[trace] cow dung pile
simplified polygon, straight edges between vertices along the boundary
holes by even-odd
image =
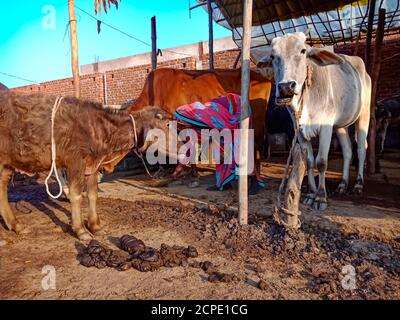
[[[176,246],[170,246],[163,243],[159,249],[146,246],[142,240],[130,235],[124,235],[120,240],[120,247],[125,251],[119,250],[112,250],[106,247],[96,240],[91,240],[84,253],[79,255],[78,259],[83,266],[90,267],[103,268],[108,267],[123,271],[133,268],[143,272],[154,271],[164,266],[170,268],[180,266],[188,266],[188,258],[194,258],[198,256],[197,248],[190,246],[186,247]]]
[[[198,268],[202,269],[208,276],[207,280],[211,282],[226,282],[237,281],[240,279],[235,275],[218,272],[215,266],[209,261],[193,261],[189,263],[188,259],[198,257],[198,252],[196,248],[192,246],[185,247],[179,246],[170,246],[163,243],[159,249],[146,246],[143,241],[131,235],[125,235],[120,238],[120,246],[122,250],[112,250],[106,247],[96,240],[91,240],[84,253],[78,255],[78,259],[81,265],[88,267],[94,267],[100,269],[108,267],[121,271],[125,271],[132,268],[142,272],[154,271],[162,267],[166,267],[171,268],[180,266]]]
[[[187,247],[174,246],[172,247],[162,243],[160,250],[151,247],[147,247],[142,240],[130,235],[124,235],[120,240],[120,246],[125,251],[117,250],[112,250],[107,248],[95,240],[91,240],[84,253],[79,255],[78,258],[81,264],[87,267],[103,268],[108,267],[123,271],[133,268],[143,272],[154,271],[164,266],[167,267],[188,266],[188,258],[193,258],[198,256],[197,249],[191,246]]]

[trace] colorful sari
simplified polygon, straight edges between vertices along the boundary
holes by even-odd
[[[209,102],[204,103],[196,102],[181,106],[175,111],[174,116],[180,126],[187,128],[191,128],[196,130],[202,139],[209,139],[210,137],[201,135],[201,129],[216,129],[221,130],[226,129],[231,130],[231,137],[234,137],[233,130],[240,128],[240,104],[241,106],[240,95],[229,93],[226,95],[218,97]],[[228,149],[224,147],[224,139],[221,139],[218,146],[220,155],[225,155],[226,152],[229,152],[228,158],[231,160],[224,164],[223,160],[221,164],[216,164],[216,185],[219,190],[223,190],[224,186],[230,182],[238,178],[238,166],[235,160],[235,154],[239,155],[238,139],[234,139]],[[262,188],[264,185],[257,172],[254,170],[259,184]]]

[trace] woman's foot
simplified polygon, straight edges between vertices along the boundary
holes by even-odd
[[[222,190],[215,185],[211,186],[206,189],[208,191],[220,191],[231,190],[232,188],[232,187],[231,183],[226,183],[228,184],[225,184]]]

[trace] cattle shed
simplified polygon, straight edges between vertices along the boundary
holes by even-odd
[[[249,104],[248,93],[250,65],[250,48],[265,46],[270,44],[273,38],[295,32],[305,32],[308,36],[308,44],[313,45],[336,45],[340,43],[357,42],[365,38],[365,61],[367,70],[372,79],[371,119],[368,140],[369,147],[368,152],[367,168],[369,173],[375,173],[375,151],[376,129],[375,109],[376,91],[381,65],[382,46],[384,35],[398,33],[400,28],[400,0],[371,0],[367,1],[341,0],[320,1],[306,0],[218,0],[210,1],[197,0],[217,23],[231,30],[233,39],[241,49],[242,63],[242,118],[241,129],[248,129]],[[239,219],[242,224],[247,224],[247,180],[242,175],[239,181]],[[246,136],[241,136],[241,165],[247,167],[247,163],[243,162],[248,149]],[[359,48],[356,44],[355,51]],[[375,44],[373,49],[372,40]]]

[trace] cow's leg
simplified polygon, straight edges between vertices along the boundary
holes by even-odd
[[[81,208],[82,194],[84,183],[84,170],[67,169],[67,174],[69,181],[69,199],[71,203],[72,219],[72,228],[75,233],[80,240],[85,241],[89,240],[93,237],[91,235],[85,227],[83,222],[83,218],[81,214]]]
[[[57,169],[58,176],[62,186],[63,192],[66,198],[68,198],[69,194],[69,189],[65,172],[65,169]]]
[[[189,184],[190,189],[191,188],[195,188],[199,187],[200,183],[199,180],[199,176],[196,164],[191,164],[191,176],[192,178]]]
[[[101,224],[100,219],[97,213],[97,205],[98,189],[98,185],[97,172],[87,177],[87,186],[88,208],[88,226],[90,231],[95,234],[100,232],[102,228]]]
[[[355,125],[356,126],[357,142],[358,164],[358,172],[355,187],[354,185],[353,193],[357,194],[361,194],[363,190],[363,185],[364,181],[363,177],[365,158],[366,158],[367,142],[367,137],[370,118],[369,120],[369,108],[366,112],[362,113],[360,117],[357,121]]]
[[[349,178],[349,172],[352,155],[352,147],[350,139],[348,132],[346,128],[337,128],[336,133],[337,137],[341,146],[343,157],[343,164],[342,179],[336,190],[339,194],[342,194],[346,192],[348,186]]]
[[[249,193],[250,195],[254,195],[258,193],[260,191],[261,187],[260,188],[258,177],[261,181],[260,177],[261,169],[261,161],[263,149],[263,145],[261,144],[256,143],[254,149],[255,147],[255,149],[254,169],[252,174],[250,177]]]
[[[308,188],[308,192],[303,202],[303,203],[308,205],[312,205],[315,199],[317,191],[317,188],[315,183],[314,172],[313,173],[314,167],[314,158],[312,146],[310,141],[305,141],[302,137],[300,133],[298,137],[302,147],[302,149],[306,149],[307,153],[307,166]]]
[[[1,165],[0,166],[0,213],[6,225],[9,230],[14,230],[17,234],[23,230],[23,227],[18,221],[8,202],[8,191],[7,193],[8,183],[12,173],[12,170],[8,169]]]
[[[384,150],[385,141],[387,133],[388,123],[386,119],[382,125],[381,123],[382,127],[378,132],[376,142],[376,158],[375,169],[376,173],[380,173],[381,172],[381,168],[380,163],[381,157]]]
[[[332,135],[332,126],[325,126],[320,130],[319,141],[319,149],[318,154],[316,160],[316,166],[319,172],[319,183],[318,188],[313,206],[314,209],[319,210],[325,210],[327,207],[327,195],[325,183],[325,176],[327,168],[328,160],[328,156]]]

